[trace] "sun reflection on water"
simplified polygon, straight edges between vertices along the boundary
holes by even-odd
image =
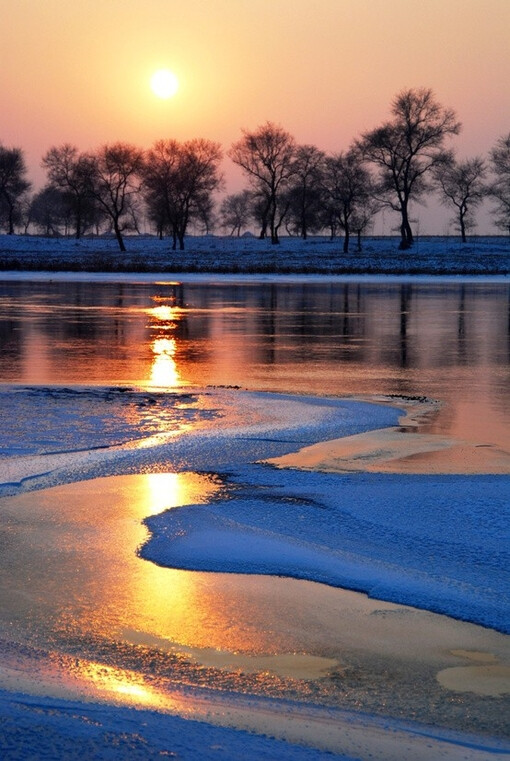
[[[161,473],[143,474],[143,481],[146,491],[146,498],[143,511],[146,515],[155,515],[169,509],[198,501],[203,502],[219,488],[213,481],[194,474],[165,472]]]
[[[151,343],[151,350],[153,355],[150,373],[151,384],[161,387],[173,387],[183,385],[183,383],[176,359],[177,343],[175,336],[168,337],[170,332],[175,332],[183,315],[182,309],[172,304],[159,304],[147,311],[151,319],[150,328],[153,333],[153,339]]]
[[[154,705],[160,703],[161,698],[150,689],[141,675],[133,672],[99,663],[79,661],[78,666],[79,674],[87,681],[93,683],[94,687],[103,692],[115,693],[121,696],[128,702],[134,702]]]
[[[63,659],[63,661],[69,660],[66,670],[71,681],[69,686],[78,685],[82,690],[84,685],[88,695],[92,694],[96,700],[102,698],[125,705],[148,707],[175,711],[181,709],[181,701],[174,695],[149,683],[148,679],[138,672],[131,670],[78,658],[80,659]]]
[[[172,305],[164,304],[159,305],[159,306],[151,308],[149,311],[150,316],[162,323],[172,323],[163,326],[163,329],[173,329],[182,317],[182,312],[181,308]]]
[[[151,382],[156,385],[161,387],[168,386],[179,386],[181,380],[180,375],[174,355],[177,347],[175,338],[156,338],[152,344],[152,349],[154,356],[151,368]]]

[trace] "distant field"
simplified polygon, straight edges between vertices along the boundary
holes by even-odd
[[[456,237],[421,237],[410,251],[399,251],[397,237],[368,237],[362,240],[362,250],[358,251],[356,239],[352,241],[350,253],[342,254],[343,240],[316,236],[307,240],[285,237],[278,246],[254,237],[191,236],[186,238],[186,251],[171,251],[171,240],[147,236],[133,236],[125,238],[127,253],[121,253],[114,238],[106,237],[80,239],[1,235],[0,240],[0,270],[99,272],[198,272],[225,273],[388,274],[461,274],[510,275],[510,237],[472,237],[465,245]]]

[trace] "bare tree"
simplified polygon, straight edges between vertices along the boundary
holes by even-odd
[[[459,133],[461,127],[453,111],[445,108],[438,103],[430,89],[421,88],[404,91],[397,95],[392,105],[393,120],[369,132],[364,133],[358,144],[366,160],[372,162],[379,170],[379,199],[401,215],[400,231],[401,235],[400,248],[407,249],[413,245],[414,240],[409,217],[409,205],[412,200],[418,200],[430,186],[428,176],[433,168],[443,160],[445,137]]]
[[[274,245],[279,243],[279,229],[288,210],[288,203],[282,203],[283,196],[288,187],[294,171],[294,162],[296,147],[294,138],[280,126],[268,122],[251,133],[243,129],[243,137],[233,144],[228,154],[232,161],[243,169],[258,199],[261,208],[265,206],[263,217],[270,229],[271,241]],[[265,237],[266,231],[263,223],[260,237]]]
[[[350,224],[351,230],[356,233],[357,239],[357,251],[362,252],[362,236],[372,226],[375,216],[382,208],[380,201],[369,194],[363,205],[356,207],[351,217]]]
[[[322,198],[322,182],[325,154],[313,145],[301,145],[296,148],[295,153],[291,183],[288,195],[290,202],[289,214],[292,218],[295,228],[303,239],[307,238],[309,231],[320,228],[319,215]]]
[[[69,220],[69,207],[63,192],[50,185],[43,188],[33,196],[29,209],[29,219],[45,236],[58,236],[61,232],[61,228],[64,227],[64,232]]]
[[[69,144],[65,144],[59,147],[51,147],[42,159],[42,166],[47,170],[49,185],[62,193],[69,207],[74,220],[75,237],[79,239],[86,230],[94,224],[97,210],[97,202],[92,195],[91,181],[90,160],[88,156],[79,153],[78,148]]]
[[[497,204],[495,211],[496,219],[496,225],[510,234],[510,133],[498,140],[495,147],[491,150],[490,155],[491,167],[495,177],[494,181],[490,187],[490,195],[496,200]]]
[[[340,227],[344,233],[344,239],[343,252],[348,254],[351,230],[355,229],[352,224],[355,217],[359,226],[363,209],[367,208],[373,193],[373,185],[370,173],[363,163],[362,155],[356,149],[351,149],[347,152],[325,157],[323,183],[327,200],[327,205],[336,216]]]
[[[212,196],[207,194],[201,194],[197,201],[196,210],[193,215],[193,220],[195,223],[195,229],[198,227],[199,232],[205,235],[211,234],[217,223],[216,210],[216,206]]]
[[[91,193],[111,223],[116,238],[121,252],[126,251],[122,233],[132,225],[132,216],[133,208],[132,197],[139,191],[139,180],[143,164],[141,151],[134,145],[123,143],[117,143],[109,145],[104,145],[88,157],[88,168]]]
[[[239,237],[242,229],[246,226],[252,215],[252,194],[248,189],[243,191],[226,196],[223,201],[220,207],[220,217],[222,226],[230,231],[230,236],[236,235]]]
[[[222,156],[220,144],[204,139],[194,139],[181,144],[175,140],[159,140],[145,155],[143,175],[143,188],[145,198],[151,217],[158,220],[161,232],[166,229],[170,229],[173,239],[173,249],[176,249],[178,240],[180,250],[184,250],[184,240],[189,223],[194,219],[204,222],[210,220],[212,209],[212,193],[221,187],[223,179],[219,171],[219,166]]]
[[[487,195],[488,190],[484,181],[487,173],[487,169],[484,161],[481,157],[476,157],[462,161],[456,161],[451,151],[445,157],[444,162],[438,163],[434,169],[433,174],[442,195],[449,206],[453,207],[456,211],[455,219],[461,234],[461,239],[464,244],[467,240],[466,231],[476,225],[473,213]]]
[[[206,139],[194,139],[184,143],[182,147],[182,160],[181,164],[179,198],[177,225],[177,233],[180,249],[184,250],[184,240],[188,225],[190,221],[197,218],[204,222],[206,213],[210,215],[212,208],[212,194],[223,186],[223,177],[219,170],[219,166],[222,158],[222,152],[220,144]]]
[[[143,180],[142,189],[150,218],[156,225],[158,234],[161,239],[166,231],[170,231],[174,240],[174,249],[176,245],[177,236],[175,220],[177,213],[177,179],[179,175],[180,145],[177,140],[159,140],[154,145],[144,156]]]
[[[14,234],[16,225],[21,221],[23,202],[26,195],[31,186],[30,182],[26,179],[27,171],[24,156],[21,148],[6,148],[0,144],[0,223],[6,228],[9,235]]]

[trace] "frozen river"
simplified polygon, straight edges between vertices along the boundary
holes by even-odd
[[[492,737],[504,737],[509,671],[507,557],[508,457],[510,452],[509,285],[503,282],[397,282],[148,283],[24,282],[0,284],[0,390],[3,416],[0,484],[2,531],[0,636],[3,662],[0,686],[21,691],[144,705],[221,723],[215,695],[258,696],[328,710],[346,710]],[[256,461],[285,456],[322,440],[357,436],[398,424],[398,409],[423,405],[417,428],[401,428],[448,444],[448,449],[425,447],[397,463],[391,474],[354,473],[350,465],[339,474],[278,470]],[[229,723],[262,731],[264,724],[242,713]],[[332,742],[324,748],[363,755],[358,746]],[[370,592],[370,598],[337,587]]]

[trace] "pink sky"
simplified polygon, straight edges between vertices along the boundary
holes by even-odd
[[[373,128],[388,117],[391,100],[398,91],[410,87],[431,86],[440,102],[455,109],[464,129],[454,143],[460,157],[486,154],[500,136],[510,133],[510,0],[181,0],[80,0],[0,0],[3,23],[0,76],[2,98],[1,143],[24,148],[32,179],[39,186],[45,181],[39,162],[48,147],[70,141],[84,150],[115,140],[125,140],[147,148],[155,139],[204,137],[221,142],[226,151],[244,128],[253,128],[268,120],[282,124],[301,143],[312,143],[329,152],[344,150],[361,131]],[[150,74],[162,66],[174,70],[181,82],[179,93],[168,101],[158,100],[149,89]],[[416,208],[422,232],[445,232],[450,214],[429,204],[430,209]],[[226,158],[224,164],[229,193],[243,185],[239,173]],[[489,215],[481,214],[478,232],[489,232]]]

